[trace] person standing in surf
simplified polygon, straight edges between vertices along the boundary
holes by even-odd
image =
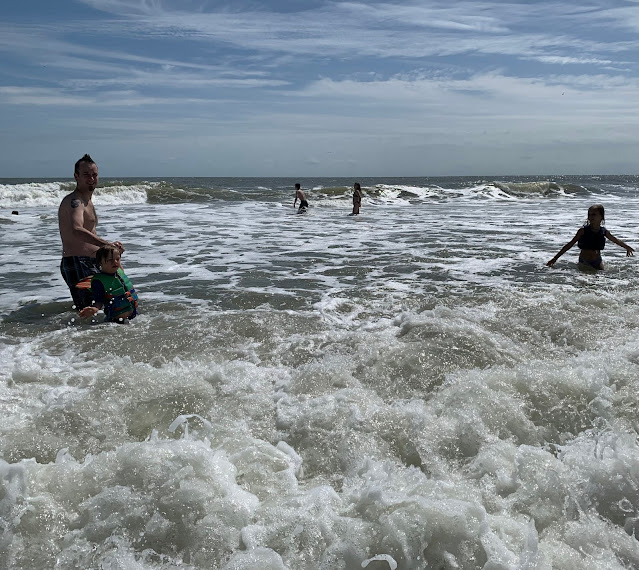
[[[353,208],[352,215],[359,215],[359,212],[361,204],[362,196],[360,183],[356,182],[353,187]]]
[[[300,205],[297,213],[301,213],[306,211],[309,205],[304,192],[301,189],[301,185],[296,182],[295,187],[296,194],[295,192],[294,208],[295,207],[298,199],[300,200]]]
[[[599,204],[595,204],[588,209],[588,217],[587,221],[577,232],[574,238],[563,247],[546,265],[552,267],[561,255],[565,253],[577,243],[580,249],[579,259],[579,263],[585,266],[600,270],[604,269],[601,253],[605,246],[605,242],[606,238],[618,245],[626,249],[626,256],[633,256],[634,249],[612,235],[603,225],[605,218],[605,213],[603,205]]]
[[[60,269],[62,276],[70,290],[77,311],[92,304],[92,296],[90,291],[76,288],[76,285],[87,276],[99,273],[100,269],[95,260],[96,251],[103,245],[114,245],[121,253],[125,250],[120,241],[111,242],[99,237],[96,232],[98,220],[92,200],[93,193],[98,185],[98,167],[90,155],[86,154],[75,163],[74,174],[77,189],[63,198],[58,211],[59,230],[63,249]]]

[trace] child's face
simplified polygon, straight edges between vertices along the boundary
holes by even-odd
[[[597,209],[589,209],[588,212],[588,218],[591,224],[600,224],[602,220],[603,219],[599,210]]]
[[[103,272],[112,274],[117,272],[118,269],[121,268],[120,260],[121,258],[120,254],[114,252],[112,256],[107,257],[106,259],[102,260],[100,267]]]

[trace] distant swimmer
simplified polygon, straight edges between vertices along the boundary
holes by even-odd
[[[353,187],[353,206],[352,215],[357,215],[360,213],[360,209],[362,197],[361,188],[360,183],[356,182]]]
[[[298,213],[304,212],[308,209],[309,205],[304,192],[302,191],[299,183],[295,183],[295,187],[296,192],[295,196],[294,205],[295,208],[298,198],[300,201],[300,207],[299,205]]]
[[[123,271],[121,264],[121,251],[115,244],[108,244],[98,249],[96,253],[96,262],[100,268],[100,272],[84,279],[76,287],[82,290],[91,292],[93,305],[82,308],[79,314],[83,318],[94,316],[100,309],[104,309],[105,321],[123,324],[137,316],[138,298],[136,292],[130,280]]]
[[[579,259],[579,263],[585,266],[600,270],[604,269],[601,253],[605,246],[605,242],[606,238],[618,245],[626,249],[626,256],[633,256],[634,249],[612,235],[602,224],[605,218],[605,213],[603,205],[599,204],[595,204],[588,209],[588,217],[587,221],[577,232],[574,238],[563,247],[556,256],[551,259],[546,265],[552,267],[561,255],[565,253],[577,243],[580,250]]]
[[[92,200],[92,195],[98,184],[98,168],[90,155],[86,154],[75,163],[74,176],[76,183],[76,189],[62,199],[58,213],[59,228],[63,249],[60,267],[61,273],[70,290],[77,311],[91,305],[92,299],[90,291],[78,289],[76,285],[83,279],[100,271],[95,258],[96,252],[100,247],[111,243],[97,236],[96,231],[98,220]],[[118,240],[112,243],[122,254],[124,248]]]

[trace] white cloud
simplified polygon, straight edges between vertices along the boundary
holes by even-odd
[[[222,3],[185,0],[162,1],[84,0],[87,6],[102,11],[95,19],[62,13],[59,20],[27,25],[9,22],[0,25],[0,48],[3,76],[0,82],[0,121],[11,122],[15,106],[28,108],[27,119],[14,127],[5,156],[46,132],[50,139],[74,138],[79,131],[112,146],[114,155],[143,141],[162,159],[223,147],[224,164],[279,164],[316,159],[318,164],[330,155],[331,164],[381,166],[421,159],[425,151],[445,160],[433,147],[463,148],[468,162],[488,158],[491,149],[526,148],[520,156],[547,156],[551,146],[590,144],[604,155],[613,144],[636,149],[639,135],[635,109],[638,98],[636,48],[637,4],[618,0],[595,0],[586,6],[574,1],[502,2],[314,2],[301,12],[277,11],[275,2]],[[264,154],[262,163],[252,160]]]
[[[274,52],[319,58],[327,56],[353,58],[357,57],[412,58],[478,53],[527,56],[532,50],[540,56],[555,56],[558,49],[615,53],[630,48],[626,42],[618,42],[612,37],[607,38],[605,43],[589,38],[570,36],[570,28],[576,22],[585,22],[596,27],[600,21],[626,29],[629,21],[637,20],[636,15],[629,9],[604,10],[586,9],[555,2],[533,3],[456,2],[449,4],[413,4],[334,2],[302,14],[261,11],[238,11],[185,12],[177,3],[175,9],[166,9],[157,4],[91,1],[92,5],[126,16],[143,11],[147,18],[109,23],[110,32],[128,35],[147,34],[151,37],[178,38],[203,42],[222,42],[243,51]],[[562,34],[548,28],[548,22],[564,22]],[[552,49],[553,53],[545,54],[543,49]]]
[[[69,107],[89,105],[94,104],[94,99],[90,97],[72,96],[59,90],[55,90],[42,88],[31,88],[16,86],[2,86],[0,89],[0,101],[8,105],[31,106],[64,106]]]
[[[68,107],[79,109],[107,107],[154,106],[199,105],[206,105],[211,103],[211,99],[190,97],[183,98],[167,97],[150,97],[131,90],[110,91],[103,93],[96,93],[89,95],[76,94],[60,89],[38,88],[31,88],[15,86],[0,87],[0,101],[7,105],[24,106],[24,107],[35,106]]]

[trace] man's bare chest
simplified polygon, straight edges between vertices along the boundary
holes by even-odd
[[[84,227],[88,229],[93,229],[97,226],[98,220],[97,214],[94,207],[92,203],[89,203],[84,210]]]

